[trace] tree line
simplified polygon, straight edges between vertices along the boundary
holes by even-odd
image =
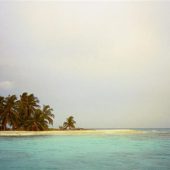
[[[31,130],[35,131],[40,130],[47,130],[49,129],[49,125],[53,125],[53,121],[54,117],[53,110],[49,105],[43,105],[42,107],[40,106],[38,98],[33,95],[35,94],[29,94],[25,91],[24,93],[20,95],[18,100],[17,95],[10,95],[6,97],[0,96],[0,130],[6,130],[10,129],[15,130]]]

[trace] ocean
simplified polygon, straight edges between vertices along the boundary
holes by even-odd
[[[170,170],[170,129],[140,129],[145,133],[139,134],[120,134],[122,135],[114,134],[82,135],[52,136],[41,136],[19,137],[0,137],[0,170]]]

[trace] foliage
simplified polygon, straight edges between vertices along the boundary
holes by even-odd
[[[38,98],[33,95],[35,94],[29,94],[25,92],[21,96],[20,94],[20,98],[18,101],[16,95],[8,96],[6,97],[0,96],[0,130],[7,130],[7,128],[11,128],[14,130],[47,130],[49,125],[53,125],[53,122],[54,114],[52,113],[53,109],[48,105],[44,105],[41,109]]]
[[[69,116],[71,117],[68,117],[64,123],[63,124],[62,130],[63,129],[75,129],[75,127],[76,121],[75,121],[73,116]],[[60,126],[60,128],[61,128],[61,127]]]

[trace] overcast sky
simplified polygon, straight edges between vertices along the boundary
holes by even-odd
[[[127,1],[91,2],[61,2],[57,1],[49,2],[31,2],[0,1],[0,95],[5,96],[9,94],[15,94],[19,95],[23,92],[34,93],[40,100],[41,104],[49,104],[54,110],[55,116],[55,127],[60,126],[67,116],[73,115],[79,127],[94,128],[100,127],[105,128],[146,127],[170,127],[170,9],[170,1],[144,2]]]

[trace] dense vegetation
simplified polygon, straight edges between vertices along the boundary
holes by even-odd
[[[37,97],[34,96],[34,94],[29,94],[25,92],[26,93],[21,94],[19,99],[17,99],[16,95],[10,95],[6,97],[4,97],[0,96],[0,130],[5,130],[9,129],[16,130],[31,130],[35,131],[40,130],[48,130],[49,126],[49,125],[53,125],[53,122],[54,114],[52,113],[53,109],[48,105],[44,105],[42,108],[39,104],[39,101]]]

